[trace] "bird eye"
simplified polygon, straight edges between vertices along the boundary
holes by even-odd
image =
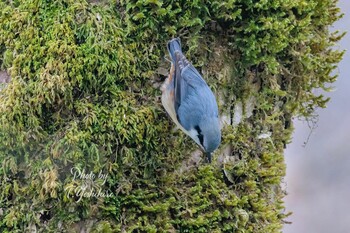
[[[198,125],[194,127],[196,130],[198,134],[199,135],[197,135],[201,145],[203,146],[203,138],[204,140],[202,133],[201,135],[201,130],[199,126]]]
[[[203,135],[201,134],[199,134],[198,137],[201,144],[203,147]]]

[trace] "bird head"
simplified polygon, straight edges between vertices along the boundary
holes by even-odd
[[[195,131],[193,131],[194,135],[191,136],[201,147],[204,151],[207,156],[208,160],[208,162],[211,162],[211,155],[218,147],[221,141],[221,132],[219,122],[219,120],[217,116],[213,116],[211,117],[204,117],[199,124],[194,127]]]

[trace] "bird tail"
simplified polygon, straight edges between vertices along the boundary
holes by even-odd
[[[173,61],[177,60],[175,59],[176,57],[175,52],[178,51],[182,53],[181,46],[181,42],[179,38],[175,38],[169,41],[167,46],[168,48],[169,53]]]

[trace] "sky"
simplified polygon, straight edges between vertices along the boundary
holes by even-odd
[[[334,86],[334,91],[327,94],[331,99],[326,109],[321,109],[317,111],[319,116],[317,127],[310,134],[310,130],[306,122],[298,121],[294,122],[295,129],[292,143],[288,145],[285,154],[285,158],[287,166],[287,173],[284,184],[288,194],[285,199],[286,211],[292,211],[293,213],[287,220],[293,223],[284,226],[283,233],[345,233],[350,232],[350,74],[350,51],[348,51],[344,56],[342,61],[336,71],[339,75],[338,80],[331,86]],[[336,48],[350,50],[350,1],[348,0],[340,0],[338,4],[345,16],[330,29],[333,30],[348,31],[348,33],[340,42]],[[305,141],[307,141],[306,147],[303,147]]]

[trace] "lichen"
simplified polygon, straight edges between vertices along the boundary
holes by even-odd
[[[285,173],[283,149],[291,139],[292,126],[291,119],[295,116],[311,117],[317,107],[324,107],[328,99],[316,93],[315,89],[328,90],[327,85],[337,78],[330,73],[341,59],[343,52],[335,50],[333,45],[343,37],[341,33],[330,33],[328,27],[342,16],[334,0],[328,0],[216,1],[199,0],[195,1],[141,0],[100,1],[72,0],[52,1],[34,0],[14,1],[0,0],[0,70],[6,70],[11,79],[0,91],[0,232],[78,232],[82,230],[92,232],[279,232],[288,213],[284,209],[282,198],[285,194],[280,186]],[[220,114],[225,116],[222,145],[215,154],[213,164],[188,162],[198,148],[183,132],[172,132],[173,124],[161,106],[159,85],[165,77],[164,70],[170,66],[166,59],[166,42],[176,35],[181,38],[185,54],[201,72],[218,97]],[[235,110],[240,104],[242,112],[240,121],[233,125]],[[74,175],[73,169],[95,175],[95,178]],[[88,190],[103,193],[105,197],[89,194]],[[98,178],[101,173],[106,179]]]

